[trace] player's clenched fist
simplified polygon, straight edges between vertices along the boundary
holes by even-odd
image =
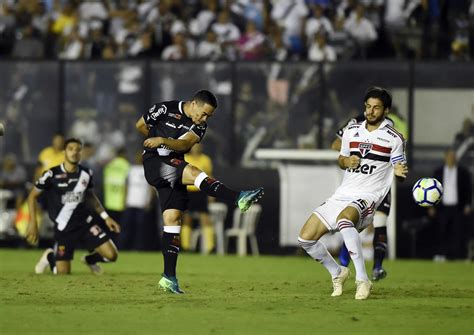
[[[352,155],[351,156],[347,158],[346,162],[347,168],[355,169],[356,168],[360,165],[360,158],[358,156]]]
[[[162,143],[162,138],[160,137],[151,137],[153,138],[149,138],[144,141],[144,146],[148,148],[155,148],[159,147]]]

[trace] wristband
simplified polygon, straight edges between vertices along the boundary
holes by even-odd
[[[100,217],[104,220],[107,220],[105,219],[109,218],[109,216],[106,211],[104,211],[100,213]]]

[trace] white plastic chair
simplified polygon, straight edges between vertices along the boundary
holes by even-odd
[[[225,231],[225,245],[227,251],[229,238],[233,237],[237,238],[237,252],[239,256],[243,256],[247,254],[247,238],[249,239],[252,253],[254,255],[259,255],[259,250],[256,235],[256,228],[259,221],[262,210],[262,207],[258,204],[253,204],[250,209],[243,213],[237,207],[234,211],[233,220],[233,227]]]
[[[227,205],[225,203],[216,202],[208,204],[210,218],[214,226],[215,233],[216,237],[216,250],[217,254],[221,255],[225,255],[224,242],[224,223],[227,215],[228,209]],[[204,243],[203,239],[204,237],[200,228],[197,228],[192,231],[190,245],[193,250],[196,250],[198,240],[201,238],[201,253],[205,253],[204,247]]]

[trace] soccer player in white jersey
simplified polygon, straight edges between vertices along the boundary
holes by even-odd
[[[408,172],[405,156],[405,139],[385,119],[390,109],[392,101],[391,96],[386,89],[375,87],[366,92],[364,99],[365,105],[365,121],[349,126],[343,135],[340,155],[338,160],[339,166],[346,171],[342,183],[332,196],[312,213],[301,230],[298,239],[299,244],[311,257],[322,264],[329,272],[332,278],[333,286],[332,296],[338,296],[342,295],[344,283],[349,277],[350,273],[348,268],[337,264],[327,250],[326,246],[318,240],[325,234],[340,231],[348,249],[356,271],[356,290],[355,299],[360,300],[369,298],[372,287],[372,283],[368,278],[362,253],[362,245],[358,232],[367,227],[372,221],[375,210],[388,192],[392,183],[394,175],[401,179],[405,179]]]

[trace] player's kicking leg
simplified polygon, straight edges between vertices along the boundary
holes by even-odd
[[[325,245],[318,240],[329,231],[327,228],[315,214],[312,214],[308,219],[302,229],[298,238],[298,242],[303,249],[315,260],[322,264],[329,272],[332,278],[333,288],[332,296],[334,297],[342,295],[344,284],[349,277],[350,273],[348,268],[337,264],[337,263],[328,251]]]
[[[184,185],[194,185],[209,196],[234,201],[241,211],[244,212],[250,208],[252,204],[257,202],[264,195],[264,191],[263,187],[252,190],[238,192],[230,189],[221,182],[210,177],[206,173],[195,167],[189,164],[187,164],[183,171],[182,181]]]

